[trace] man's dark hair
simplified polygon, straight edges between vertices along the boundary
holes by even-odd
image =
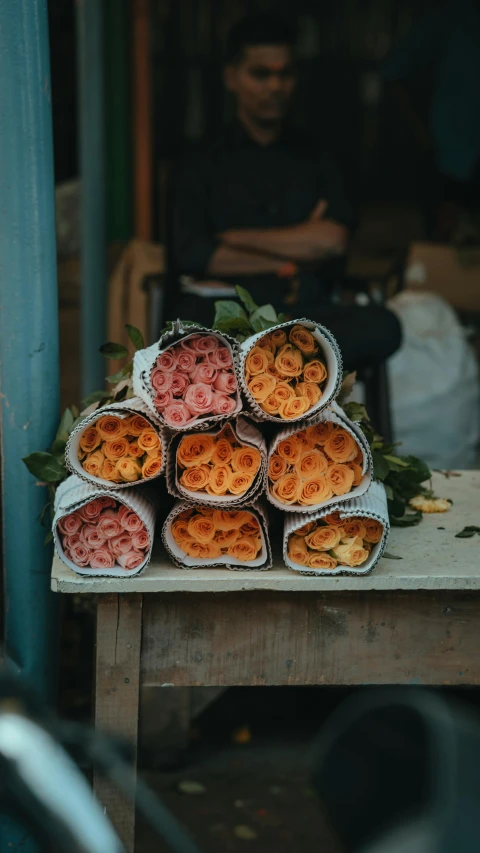
[[[228,35],[226,50],[226,64],[235,63],[242,58],[245,48],[253,46],[266,45],[286,45],[293,47],[296,39],[294,29],[283,19],[268,15],[245,17],[232,27]]]

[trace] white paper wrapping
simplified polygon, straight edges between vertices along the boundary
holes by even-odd
[[[73,474],[58,487],[55,496],[55,513],[52,525],[52,530],[55,548],[60,559],[76,573],[81,575],[90,576],[129,577],[138,574],[143,571],[150,561],[153,544],[155,527],[155,510],[152,503],[145,497],[133,489],[124,490],[120,493],[115,489],[106,490],[85,482]],[[144,563],[135,569],[129,571],[116,564],[113,569],[95,569],[78,567],[65,556],[62,546],[61,535],[57,528],[59,519],[88,503],[95,498],[100,496],[109,496],[135,512],[143,522],[149,535],[150,543]]]
[[[286,423],[291,424],[309,420],[329,405],[339,392],[342,380],[342,359],[339,347],[333,335],[322,326],[304,318],[283,323],[248,338],[240,346],[238,377],[251,414],[257,421],[270,421],[281,425]],[[294,326],[301,325],[311,332],[320,345],[326,365],[328,374],[322,397],[305,415],[285,421],[277,416],[266,413],[254,399],[249,390],[245,378],[245,362],[249,352],[261,338],[275,330]]]
[[[175,564],[182,569],[198,569],[216,567],[220,567],[238,571],[261,570],[269,570],[272,565],[272,558],[271,547],[268,532],[268,521],[265,507],[258,501],[251,503],[244,502],[241,506],[229,507],[230,511],[247,510],[259,521],[262,541],[262,549],[256,560],[246,563],[235,559],[228,555],[209,560],[199,561],[186,555],[178,546],[171,533],[171,524],[180,513],[188,509],[197,509],[198,505],[188,501],[178,501],[165,520],[162,531],[162,540],[168,553]]]
[[[155,417],[172,431],[183,432],[207,428],[212,425],[226,420],[239,413],[243,407],[239,386],[237,393],[237,402],[235,410],[229,415],[211,415],[196,418],[183,427],[175,427],[165,422],[161,414],[154,407],[154,392],[150,383],[150,376],[159,355],[171,346],[193,334],[213,335],[232,351],[233,369],[238,381],[238,374],[236,368],[238,360],[238,344],[233,338],[217,331],[194,325],[184,326],[181,320],[175,320],[172,325],[172,330],[162,335],[158,342],[145,349],[139,350],[135,353],[133,369],[133,385],[134,391],[146,404]]]
[[[257,499],[264,491],[266,479],[267,453],[266,443],[260,431],[242,415],[236,417],[210,430],[202,430],[202,433],[216,436],[229,424],[238,441],[242,444],[260,449],[261,461],[259,470],[249,490],[240,496],[230,495],[218,496],[209,494],[205,492],[196,492],[186,489],[180,482],[177,471],[176,458],[178,447],[183,436],[189,433],[177,434],[173,436],[168,447],[167,456],[166,481],[168,492],[175,497],[200,505],[211,506],[216,508],[233,509],[238,507],[246,501],[250,502]]]
[[[355,568],[338,565],[334,570],[312,569],[293,563],[288,556],[288,541],[291,534],[308,522],[321,519],[332,512],[332,508],[321,509],[308,515],[297,513],[285,516],[283,542],[283,558],[286,566],[296,572],[307,575],[366,574],[372,570],[382,555],[385,549],[390,529],[386,495],[384,485],[378,481],[373,481],[368,493],[356,498],[349,500],[334,508],[344,518],[357,517],[366,517],[380,521],[384,527],[384,532],[382,538],[378,544],[374,545],[367,561],[362,565]]]
[[[103,490],[116,490],[135,487],[149,482],[162,475],[165,471],[168,441],[165,430],[155,414],[155,417],[140,397],[133,398],[104,406],[84,418],[71,434],[67,442],[65,454],[66,466],[73,474]],[[161,444],[162,464],[160,471],[153,477],[132,482],[114,483],[92,475],[84,470],[78,456],[80,438],[85,429],[94,425],[97,420],[105,414],[111,414],[120,417],[127,417],[131,414],[140,414],[148,420],[151,426],[159,436]]]
[[[367,492],[372,482],[373,476],[373,463],[369,445],[364,434],[358,425],[348,419],[341,408],[332,402],[331,407],[317,415],[314,419],[290,426],[280,430],[271,443],[268,456],[269,460],[274,453],[279,442],[301,430],[321,422],[330,421],[340,425],[349,432],[360,446],[363,457],[362,471],[363,477],[361,484],[345,495],[333,497],[317,506],[301,506],[297,504],[287,505],[279,502],[270,491],[267,468],[266,489],[266,494],[269,501],[277,508],[288,513],[295,513],[310,514],[318,509],[331,511],[347,500],[359,497]]]

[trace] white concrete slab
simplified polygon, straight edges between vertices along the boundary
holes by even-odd
[[[229,592],[253,590],[299,591],[394,590],[469,590],[480,589],[480,535],[469,539],[456,539],[455,534],[468,525],[480,525],[480,471],[464,471],[458,476],[433,475],[436,495],[453,499],[452,509],[447,513],[425,516],[421,524],[414,528],[393,529],[387,547],[387,553],[403,557],[400,561],[383,558],[369,575],[363,576],[312,577],[299,575],[286,569],[277,553],[272,570],[236,572],[218,569],[181,570],[174,567],[159,544],[150,564],[143,574],[129,578],[83,577],[75,574],[55,556],[52,568],[52,590],[64,593],[169,592]]]

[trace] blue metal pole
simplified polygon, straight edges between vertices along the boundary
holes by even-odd
[[[43,546],[45,531],[39,523],[40,512],[47,499],[46,489],[36,483],[20,460],[34,450],[48,448],[54,436],[59,417],[58,309],[56,268],[54,189],[47,0],[0,0],[0,371],[2,500],[5,595],[4,643],[7,661],[23,676],[41,699],[50,701],[54,698],[56,601],[50,590],[51,549]],[[38,848],[26,833],[3,818],[0,830],[0,850],[5,852],[18,849],[28,853]]]
[[[81,183],[81,336],[82,396],[85,397],[94,390],[104,388],[106,371],[103,357],[98,354],[99,347],[106,341],[106,190],[104,94],[104,71],[103,2],[99,0],[77,0],[77,41],[79,96],[79,138]]]

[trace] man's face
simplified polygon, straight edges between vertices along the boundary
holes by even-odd
[[[290,46],[254,46],[246,48],[243,56],[238,63],[227,66],[225,72],[225,85],[235,95],[239,112],[247,115],[252,119],[260,123],[276,122],[284,118],[288,110],[295,83],[292,52]]]

